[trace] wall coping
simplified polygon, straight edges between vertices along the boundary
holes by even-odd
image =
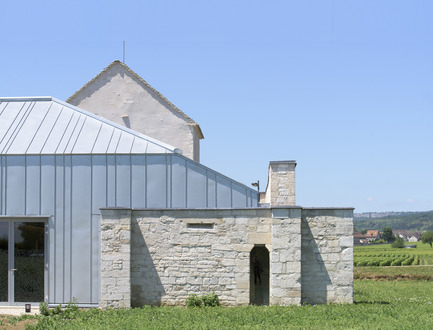
[[[353,210],[356,208],[352,207],[302,207],[303,210]]]
[[[143,211],[216,211],[239,210],[261,210],[284,209],[291,209],[314,210],[354,210],[354,207],[304,207],[295,205],[293,206],[279,206],[267,207],[233,208],[141,208],[119,207],[103,207],[99,210],[122,210]]]
[[[296,160],[286,160],[282,161],[271,161],[268,163],[273,164],[295,164],[295,165],[297,164]]]

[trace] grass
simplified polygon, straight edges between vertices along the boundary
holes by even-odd
[[[245,307],[226,308],[220,307],[206,308],[160,307],[153,308],[148,306],[141,309],[99,311],[95,309],[76,312],[72,314],[73,319],[66,319],[60,315],[45,317],[39,316],[37,325],[27,327],[31,329],[156,329],[298,329],[430,329],[433,322],[433,266],[411,266],[407,267],[361,267],[355,268],[354,299],[354,304],[338,305],[297,306]],[[383,246],[361,247],[361,252],[370,253],[382,253],[390,248]],[[419,247],[413,250],[404,250],[404,253],[421,252],[428,256],[433,255],[433,251]],[[356,246],[355,253],[359,252]]]
[[[145,307],[141,309],[100,311],[96,309],[78,312],[75,320],[70,320],[53,317],[41,317],[37,325],[29,328],[44,329],[52,328],[63,329],[214,329],[285,329],[289,328],[296,329],[397,329],[430,329],[433,322],[433,285],[427,281],[387,281],[381,282],[370,280],[356,280],[354,287],[354,305],[346,305],[290,306],[286,307],[274,306],[270,307],[200,308],[164,307]]]

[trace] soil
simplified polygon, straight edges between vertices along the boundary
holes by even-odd
[[[21,330],[25,329],[26,324],[27,325],[36,323],[38,321],[35,319],[26,319],[18,322],[14,324],[8,324],[7,320],[13,318],[12,316],[8,315],[0,315],[0,320],[4,324],[0,325],[0,330]]]
[[[398,280],[413,281],[433,281],[433,276],[430,275],[414,274],[364,274],[355,271],[354,275],[354,279],[370,279],[380,281],[394,281]]]

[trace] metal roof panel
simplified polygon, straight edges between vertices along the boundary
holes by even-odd
[[[90,118],[84,118],[86,119],[81,128],[80,132],[74,145],[73,150],[74,153],[81,153],[86,154],[91,153],[95,142],[97,138],[101,123],[97,121]],[[91,140],[93,143],[89,143]]]
[[[147,153],[149,149],[153,153],[173,153],[179,151],[174,147],[121,126],[66,103],[49,97],[0,98],[0,154],[93,154],[116,153]]]
[[[129,135],[127,134],[123,134],[123,131],[120,137],[119,142],[116,148],[115,152],[118,153],[124,153],[122,154],[130,153],[131,151],[134,140],[134,136]]]
[[[0,115],[1,116],[0,125],[0,153],[7,149],[7,146],[9,142],[13,132],[16,127],[18,122],[17,118],[21,118],[21,113],[24,107],[25,107],[25,103],[20,103],[16,104],[7,104],[3,110]]]
[[[92,148],[92,153],[103,154],[107,152],[107,150],[109,143],[114,131],[114,128],[108,126],[101,123],[100,127],[99,127],[97,132],[98,134],[95,140],[95,142]]]

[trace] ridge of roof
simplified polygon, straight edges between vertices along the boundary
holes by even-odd
[[[51,96],[39,96],[34,97],[0,97],[0,103],[5,102],[52,102],[68,108],[88,117],[92,118],[104,124],[124,132],[137,138],[143,140],[147,141],[162,148],[174,153],[178,154],[182,154],[181,150],[171,145],[141,133],[133,130],[124,126],[113,122],[107,119],[68,103]]]
[[[0,97],[0,102],[6,102],[25,101],[52,101],[54,97],[50,96],[26,96],[24,97]]]
[[[195,126],[198,131],[200,139],[205,139],[199,124],[186,114],[177,107],[164,96],[159,92],[155,89],[141,77],[125,64],[118,60],[115,60],[105,68],[97,75],[78,90],[65,101],[68,103],[82,91],[89,86],[110,69],[115,65],[118,64],[120,65],[136,78],[145,86],[158,96],[158,97],[186,119],[191,125]]]

